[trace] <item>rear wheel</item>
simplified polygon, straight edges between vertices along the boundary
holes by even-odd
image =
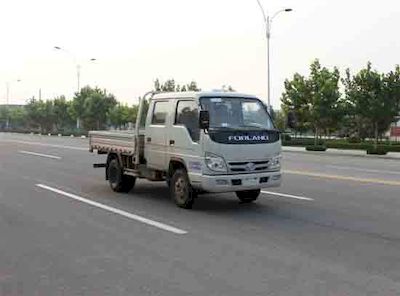
[[[134,187],[136,179],[135,177],[126,175],[123,174],[123,170],[118,161],[118,159],[114,158],[109,163],[107,167],[107,173],[111,189],[116,192],[123,192],[127,193],[128,192]]]
[[[188,209],[192,208],[194,201],[195,193],[190,183],[186,170],[182,169],[177,169],[170,180],[170,190],[171,196],[177,206],[183,208]]]
[[[253,202],[257,199],[260,194],[261,190],[259,189],[255,189],[257,190],[238,191],[236,193],[237,196],[242,203],[249,203]]]

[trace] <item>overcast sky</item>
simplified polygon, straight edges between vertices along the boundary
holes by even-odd
[[[238,91],[254,94],[266,99],[266,53],[264,28],[261,13],[255,0],[115,0],[111,1],[67,0],[0,0],[0,103],[4,103],[6,95],[6,80],[11,82],[11,103],[22,103],[42,89],[42,97],[46,99],[63,94],[70,98],[76,89],[76,70],[71,57],[65,53],[52,49],[56,45],[75,53],[82,64],[81,85],[97,85],[110,91],[122,102],[135,103],[137,97],[151,88],[154,79],[174,78],[179,84],[194,80],[205,90],[219,88],[224,84],[230,84]],[[271,56],[272,104],[278,106],[285,78],[292,76],[294,72],[307,73],[310,62],[318,57],[323,65],[332,66],[337,65],[342,70],[348,67],[357,71],[371,59],[374,67],[381,71],[388,71],[400,62],[400,2],[395,0],[366,1],[346,0],[262,0],[265,9],[272,13],[284,7],[294,8],[293,12],[280,14],[274,21],[271,40],[272,50]],[[90,58],[97,58],[95,63],[88,62]],[[22,79],[18,84],[15,79]]]

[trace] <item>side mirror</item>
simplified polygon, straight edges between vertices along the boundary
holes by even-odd
[[[199,125],[200,129],[207,130],[208,130],[209,126],[209,112],[206,110],[200,110],[199,117]]]
[[[292,129],[295,129],[297,126],[297,119],[295,113],[293,111],[289,111],[287,115],[287,126]]]

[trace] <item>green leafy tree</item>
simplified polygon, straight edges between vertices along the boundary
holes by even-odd
[[[135,124],[137,113],[137,106],[130,107],[126,105],[117,104],[117,105],[110,109],[107,114],[109,122],[115,127],[121,127],[125,125],[130,122]]]
[[[154,82],[154,91],[159,92],[179,92],[194,91],[198,91],[202,90],[196,85],[198,84],[194,81],[191,81],[190,83],[182,85],[176,84],[175,80],[173,79],[169,79],[162,83],[158,80],[160,79],[156,79]]]
[[[55,124],[55,117],[53,105],[53,101],[48,101],[38,100],[31,98],[25,108],[26,112],[30,125],[34,127],[39,128],[40,132],[52,132]]]
[[[396,70],[384,75],[372,69],[372,65],[369,61],[366,68],[362,69],[355,75],[351,77],[350,70],[346,70],[346,77],[343,81],[345,86],[346,102],[350,111],[358,121],[359,126],[366,126],[372,127],[376,147],[378,143],[380,135],[389,128],[389,126],[395,119],[399,112],[400,82],[400,71],[398,66]]]
[[[277,129],[284,131],[286,128],[286,116],[284,111],[283,110],[279,110],[274,112],[275,114],[274,123]]]
[[[342,114],[340,95],[339,88],[340,75],[337,68],[330,70],[325,67],[322,67],[319,61],[315,60],[310,67],[310,76],[307,78],[297,73],[294,76],[292,80],[285,80],[285,91],[282,97],[282,108],[285,112],[294,111],[299,123],[299,130],[313,129],[315,138],[315,144],[317,144],[318,137],[324,132],[327,133],[336,128]]]
[[[84,112],[82,116],[84,127],[86,130],[97,129],[97,130],[102,129],[105,127],[107,120],[107,114],[117,103],[117,102],[114,96],[109,94],[104,90],[96,88],[91,91],[85,99],[84,104]]]
[[[309,98],[309,120],[314,129],[315,139],[315,144],[317,144],[317,139],[323,130],[333,129],[338,126],[336,123],[340,120],[341,112],[341,106],[339,87],[340,76],[339,71],[336,67],[331,71],[326,68],[321,66],[318,60],[315,60],[311,65],[311,74],[309,79],[309,83],[311,88],[311,95]]]
[[[186,85],[187,92],[188,91],[200,91],[202,90],[198,87],[196,82],[195,81],[191,81],[190,83]]]
[[[281,107],[286,117],[289,111],[294,112],[297,119],[297,126],[295,130],[297,132],[303,132],[307,130],[310,126],[308,121],[309,115],[309,101],[311,96],[312,90],[309,81],[303,76],[296,72],[291,80],[285,79],[284,86],[285,90],[282,96],[281,100],[282,104]]]
[[[9,118],[10,114],[10,110],[9,110],[8,106],[0,106],[0,127],[2,128],[6,127],[6,123]]]
[[[83,128],[87,130],[94,129],[101,129],[105,127],[107,122],[107,114],[111,108],[113,108],[117,103],[116,99],[112,94],[108,94],[106,90],[102,90],[99,88],[92,88],[88,86],[82,88],[79,93],[75,93],[75,95],[68,109],[70,115],[73,119],[83,123]]]
[[[83,87],[80,91],[75,93],[74,97],[70,106],[68,110],[70,116],[75,120],[76,120],[76,124],[77,128],[80,128],[80,122],[84,115],[85,111],[85,102],[86,98],[90,97],[93,92],[96,92],[97,88],[95,89],[90,88],[92,87],[87,86]]]
[[[54,114],[55,118],[55,124],[58,131],[62,131],[69,128],[72,128],[74,124],[74,120],[71,115],[68,111],[71,107],[72,103],[66,100],[65,96],[59,96],[61,97],[56,97],[53,101]]]
[[[20,106],[10,109],[9,119],[10,121],[10,125],[15,128],[22,128],[26,127],[27,123],[27,116],[26,111],[24,107],[19,107]]]

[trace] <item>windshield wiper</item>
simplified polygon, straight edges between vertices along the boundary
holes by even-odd
[[[242,128],[248,128],[252,129],[256,128],[257,129],[261,129],[263,130],[268,129],[257,125],[241,125],[237,127]]]
[[[237,128],[233,127],[217,126],[213,126],[215,127],[210,127],[211,130],[220,130],[218,129],[225,130],[234,130]]]

